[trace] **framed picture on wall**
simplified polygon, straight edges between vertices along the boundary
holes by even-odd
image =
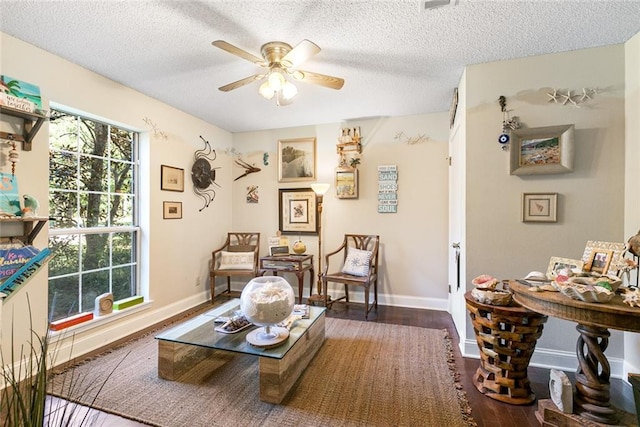
[[[161,165],[161,190],[183,192],[184,190],[184,170],[180,168],[173,167],[165,165]]]
[[[311,188],[299,188],[297,189],[279,189],[279,229],[282,234],[318,234],[316,194]]]
[[[512,131],[510,153],[510,175],[549,174],[573,172],[574,142],[574,124],[525,129],[519,129]]]
[[[316,138],[306,138],[278,140],[278,162],[279,182],[288,182],[311,181],[316,180]]]
[[[182,202],[170,201],[163,201],[163,219],[182,219]]]
[[[355,168],[341,168],[336,170],[335,182],[336,192],[336,197],[340,199],[358,199],[358,170]]]
[[[522,222],[557,222],[557,203],[558,193],[523,193],[522,198]]]

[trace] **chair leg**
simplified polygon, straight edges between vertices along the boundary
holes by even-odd
[[[210,277],[210,286],[211,296],[211,300],[212,304],[214,302],[215,294],[215,275],[211,274]]]
[[[378,303],[378,294],[377,277],[375,282],[374,280],[374,307],[377,313]]]
[[[349,300],[348,285],[345,284],[344,286],[345,290],[345,300],[348,304]]]
[[[227,276],[227,293],[230,294],[230,287],[231,281],[230,276]]]
[[[322,281],[323,290],[324,302],[324,306],[328,309],[330,308],[328,304],[328,284],[326,278],[323,278]]]
[[[365,286],[364,289],[364,301],[365,317],[365,321],[368,320],[369,308],[369,286]]]

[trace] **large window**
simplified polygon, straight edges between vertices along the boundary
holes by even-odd
[[[132,131],[75,114],[52,109],[49,129],[50,168],[49,197],[51,220],[49,246],[55,255],[49,264],[49,317],[51,321],[94,310],[95,297],[108,292],[113,293],[114,301],[138,294],[139,226],[137,211],[138,193],[137,186],[137,134]]]

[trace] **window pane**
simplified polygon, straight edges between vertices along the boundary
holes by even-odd
[[[135,290],[137,287],[135,281],[135,266],[129,266],[125,267],[115,268],[112,270],[113,276],[112,290],[114,297],[114,301],[130,297],[130,296],[135,295]]]
[[[80,156],[80,176],[79,189],[82,190],[98,192],[104,192],[108,191],[108,163],[105,159],[101,158],[86,156]]]
[[[130,162],[134,160],[133,151],[133,132],[113,127],[111,129],[111,138],[110,153],[112,159],[125,160]]]
[[[49,247],[54,255],[49,262],[49,277],[53,277],[78,272],[79,268],[79,235],[61,235],[59,236],[51,236],[49,239]]]
[[[103,233],[101,234],[89,234],[83,235],[84,244],[82,248],[82,270],[85,271],[107,267],[110,263],[109,248],[109,233]]]
[[[79,305],[79,277],[76,275],[55,279],[49,279],[49,310],[50,320],[53,321],[74,315],[80,312]]]
[[[134,215],[134,200],[132,196],[120,196],[116,195],[112,196],[110,217],[111,225],[114,226],[128,226],[133,225]]]
[[[77,117],[53,110],[52,109],[50,120],[50,130],[49,145],[51,150],[65,150],[75,152],[77,151],[78,140]]]
[[[109,125],[82,118],[81,121],[82,124],[80,128],[80,153],[93,155],[103,157],[107,155],[107,149],[109,137]]]
[[[104,227],[108,225],[107,223],[108,197],[103,194],[81,192],[79,193],[80,201],[80,214],[81,222],[80,226],[89,227]]]
[[[109,191],[121,194],[123,193],[132,194],[134,190],[133,183],[133,163],[111,162],[111,171]]]
[[[109,270],[104,270],[102,271],[91,272],[82,275],[82,311],[85,312],[93,311],[95,304],[95,298],[100,295],[109,291]]]
[[[49,194],[49,206],[50,216],[55,219],[49,223],[51,228],[66,228],[79,227],[80,213],[78,212],[77,197],[77,193],[73,192],[67,192],[51,190]]]
[[[78,158],[76,155],[71,153],[51,150],[50,154],[49,167],[50,171],[49,184],[50,188],[57,189],[76,189],[77,164]]]
[[[134,246],[135,236],[135,232],[122,232],[112,234],[112,264],[115,266],[123,264],[130,264],[135,262],[135,250]]]

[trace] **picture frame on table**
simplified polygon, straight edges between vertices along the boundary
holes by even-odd
[[[584,270],[588,272],[591,271],[595,271],[602,274],[618,275],[620,269],[625,265],[624,256],[626,249],[626,244],[621,242],[587,241],[581,260],[585,263]],[[606,268],[601,268],[602,253],[605,255],[605,260]],[[607,260],[607,256],[610,251],[611,253],[610,260]],[[593,270],[594,260],[596,265],[596,270]]]
[[[278,141],[278,176],[279,182],[291,182],[312,181],[316,180],[316,137],[309,137],[307,138],[287,139]]]
[[[522,198],[522,222],[557,222],[557,207],[558,193],[523,193]]]
[[[574,143],[574,124],[512,130],[511,135],[510,160],[510,175],[551,174],[568,173],[573,171]]]
[[[557,257],[552,256],[547,269],[546,276],[550,279],[556,275],[558,271],[565,269],[574,270],[578,270],[582,271],[585,263],[581,260],[572,259]]]
[[[169,191],[184,192],[184,169],[174,167],[165,165],[161,165],[161,190]]]
[[[355,168],[338,168],[335,173],[335,179],[336,197],[340,199],[358,199],[358,170]]]
[[[294,189],[279,189],[279,229],[281,234],[308,235],[318,234],[317,209],[317,201],[315,192],[310,188],[296,188]]]
[[[182,219],[182,202],[172,201],[163,201],[163,219]]]
[[[612,260],[613,256],[613,250],[594,249],[591,254],[588,261],[585,266],[585,270],[589,272],[594,272],[602,274],[606,274],[608,270]]]

